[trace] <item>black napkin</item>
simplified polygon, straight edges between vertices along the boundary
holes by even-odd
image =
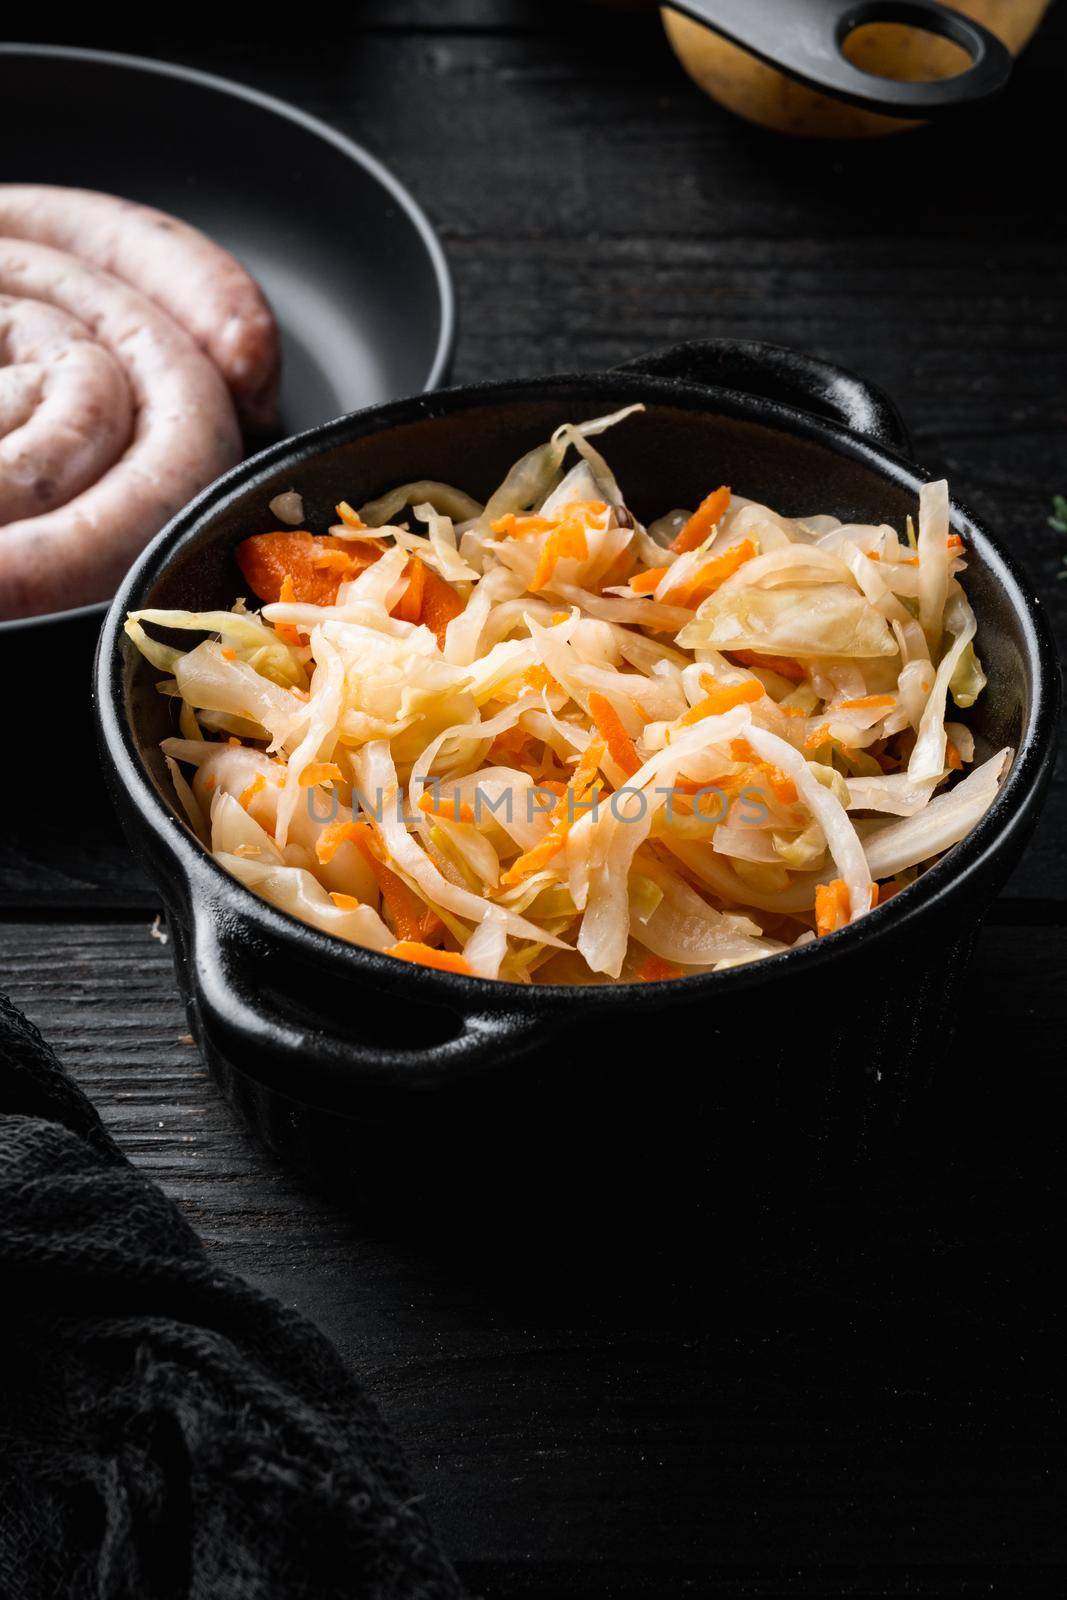
[[[0,995],[0,1594],[7,1600],[209,1600],[458,1597],[462,1588],[434,1540],[394,1442],[376,1410],[317,1329],[236,1278],[214,1269],[198,1240],[171,1202],[124,1159],[36,1029]]]

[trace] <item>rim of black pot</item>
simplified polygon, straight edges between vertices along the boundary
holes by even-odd
[[[994,803],[973,830],[910,885],[851,925],[803,946],[725,970],[660,981],[537,985],[463,975],[418,966],[336,938],[269,904],[224,870],[157,790],[136,749],[123,703],[123,622],[140,589],[156,579],[186,540],[195,537],[205,512],[219,509],[251,488],[258,477],[281,466],[294,466],[350,439],[486,404],[541,399],[575,390],[590,399],[598,389],[625,404],[641,400],[773,425],[872,467],[912,494],[934,477],[897,453],[821,416],[735,389],[622,371],[596,371],[455,386],[350,413],[271,446],[232,469],[188,504],[140,555],[111,603],[99,640],[94,683],[99,730],[119,780],[148,825],[166,841],[189,885],[214,904],[228,898],[266,937],[299,946],[303,959],[314,958],[343,976],[353,964],[399,991],[410,990],[455,1006],[474,1000],[482,1012],[507,1010],[521,994],[524,1007],[547,1010],[564,998],[590,1009],[649,1002],[650,996],[693,999],[762,984],[775,977],[844,960],[888,936],[899,937],[928,911],[957,897],[1001,848],[1015,826],[1028,827],[1027,813],[1050,766],[1059,700],[1059,667],[1048,623],[1020,568],[983,524],[953,496],[949,514],[1001,581],[1023,626],[1025,650],[1034,686],[1025,729]]]
[[[64,60],[94,62],[136,69],[222,92],[285,118],[336,147],[378,181],[400,210],[409,218],[430,259],[440,300],[441,326],[425,384],[427,390],[436,389],[446,375],[454,352],[457,322],[457,302],[451,272],[444,249],[422,206],[394,173],[359,142],[299,106],[225,76],[151,57],[86,47],[0,41],[0,59],[27,55]],[[103,618],[113,603],[110,599],[58,611],[0,620],[0,638],[31,629],[56,626],[94,617]],[[167,532],[174,520],[156,538]]]

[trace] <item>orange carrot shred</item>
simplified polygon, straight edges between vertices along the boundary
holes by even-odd
[[[895,704],[895,697],[889,693],[879,695],[870,695],[840,702],[836,705],[829,707],[830,711],[845,710],[861,710],[883,708],[892,708]]]
[[[221,653],[224,659],[231,662],[236,660],[236,651],[233,647],[225,646],[221,648]]]
[[[408,581],[404,594],[392,609],[392,615],[399,620],[414,624],[420,620],[425,586],[426,567],[420,558],[416,555],[410,558],[405,569]]]
[[[628,778],[640,769],[641,762],[633,742],[627,733],[615,709],[606,696],[595,691],[589,694],[589,710],[599,734],[606,744],[608,753]]]
[[[465,975],[473,975],[471,968],[462,955],[456,952],[437,950],[419,941],[405,939],[386,949],[386,953],[402,960],[435,969]]]
[[[341,581],[379,558],[382,549],[368,543],[355,549],[334,535],[314,536],[303,530],[256,535],[241,541],[235,552],[235,558],[244,578],[259,599],[269,602],[298,602],[319,605],[333,605]]]
[[[669,586],[663,598],[666,602],[695,608],[712,594],[745,563],[757,555],[757,547],[752,540],[747,539],[705,563],[691,579],[680,584],[676,589]]]
[[[370,833],[366,823],[349,820],[336,820],[324,826],[316,839],[315,848],[316,856],[320,864],[325,865],[331,861],[339,848],[346,842],[359,842]]]
[[[562,520],[553,531],[549,533],[541,548],[537,565],[528,587],[532,593],[542,589],[549,583],[559,561],[566,558],[584,560],[588,558],[588,546],[583,527],[575,517]]]
[[[572,822],[572,814],[585,799],[596,778],[600,763],[606,753],[607,745],[603,740],[592,740],[582,754],[569,785],[565,787],[550,815],[550,831],[541,841],[516,859],[500,878],[501,888],[510,888],[547,865],[564,846]]]
[[[850,915],[850,900],[848,888],[843,880],[837,879],[826,885],[818,885],[815,895],[816,925],[817,933],[820,937],[835,931],[848,923]]]
[[[666,576],[670,569],[667,565],[648,569],[637,574],[631,578],[629,586],[632,592],[639,594],[650,593],[656,589],[660,581]]]
[[[529,850],[520,855],[501,876],[500,883],[504,889],[515,886],[525,878],[541,870],[562,850],[566,841],[565,831],[553,830]]]
[[[957,771],[962,770],[963,763],[960,753],[957,748],[951,740],[946,740],[946,760],[948,768],[953,771]]]
[[[267,781],[261,772],[253,780],[242,792],[239,797],[239,804],[246,809],[253,798],[265,789]]]
[[[658,957],[650,956],[637,970],[634,975],[636,982],[643,982],[664,981],[678,978],[684,976],[682,968]]]
[[[683,526],[670,547],[678,553],[685,553],[698,547],[708,536],[728,509],[732,491],[726,486],[721,486],[709,494]]]
[[[346,911],[352,911],[359,908],[360,902],[355,896],[337,891],[330,891],[330,897],[339,910]]]
[[[731,741],[731,756],[736,761],[745,761],[753,764],[766,779],[773,795],[781,804],[787,806],[795,804],[798,798],[797,790],[794,782],[788,775],[772,764],[758,758],[750,743],[744,737]],[[717,786],[722,787],[721,779]]]
[[[474,823],[476,814],[469,805],[459,800],[458,796],[451,799],[441,798],[438,802],[430,788],[426,788],[417,801],[418,809],[427,814],[462,823]]]
[[[562,687],[542,663],[538,663],[524,671],[522,675],[522,682],[524,687],[532,689],[539,693],[548,690],[558,690]]]
[[[554,520],[534,515],[517,515],[513,513],[508,513],[490,523],[490,530],[495,534],[510,537],[519,537],[530,532],[546,532],[555,526]]]
[[[755,702],[763,697],[766,692],[762,684],[751,678],[738,684],[710,686],[706,697],[681,717],[678,726],[683,727],[694,724],[709,717],[722,714],[738,705]]]
[[[305,789],[333,780],[340,780],[344,777],[340,768],[334,763],[324,762],[322,763],[310,763],[300,774],[298,782],[300,788]]]
[[[421,612],[418,620],[433,632],[440,647],[444,646],[448,623],[464,611],[464,602],[451,585],[430,568],[425,568],[422,580]]]
[[[401,940],[426,940],[436,935],[442,927],[439,917],[380,859],[368,840],[361,837],[356,841],[368,861],[377,880],[384,905],[389,914],[394,930]]]
[[[318,551],[311,557],[313,568],[336,572],[343,581],[354,568],[358,572],[362,564],[353,558],[347,551],[329,548]]]

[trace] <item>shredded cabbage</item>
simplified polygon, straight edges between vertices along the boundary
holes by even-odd
[[[353,511],[343,502],[329,541],[278,532],[276,572],[286,570],[287,538],[305,541],[284,584],[264,582],[258,615],[239,600],[231,611],[131,613],[126,633],[161,676],[157,688],[176,708],[176,734],[161,747],[180,804],[195,834],[231,874],[283,910],[337,937],[431,967],[522,983],[637,981],[724,969],[800,946],[868,913],[879,897],[963,839],[993,802],[1012,755],[1004,750],[973,769],[974,738],[948,707],[969,708],[985,688],[945,484],[923,486],[917,536],[818,514],[793,519],[723,488],[696,510],[670,510],[645,528],[627,506],[612,467],[590,440],[643,408],[632,408],[561,428],[518,460],[485,503],[433,479],[406,483]]]

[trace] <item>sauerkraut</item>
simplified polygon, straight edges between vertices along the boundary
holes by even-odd
[[[994,799],[1012,752],[999,749],[977,764],[973,736],[951,709],[971,707],[985,685],[965,588],[966,549],[950,529],[946,485],[923,486],[917,530],[843,523],[826,513],[792,519],[717,485],[695,510],[671,511],[645,527],[626,505],[614,474],[591,441],[634,408],[563,428],[517,462],[485,504],[431,479],[402,485],[356,511],[345,501],[328,531],[284,530],[247,538],[235,553],[249,593],[226,612],[132,612],[126,632],[162,675],[157,689],[174,701],[177,731],[161,747],[190,825],[221,866],[276,906],[332,935],[404,960],[478,977],[550,984],[673,979],[767,957],[845,928],[902,888],[972,829]]]

